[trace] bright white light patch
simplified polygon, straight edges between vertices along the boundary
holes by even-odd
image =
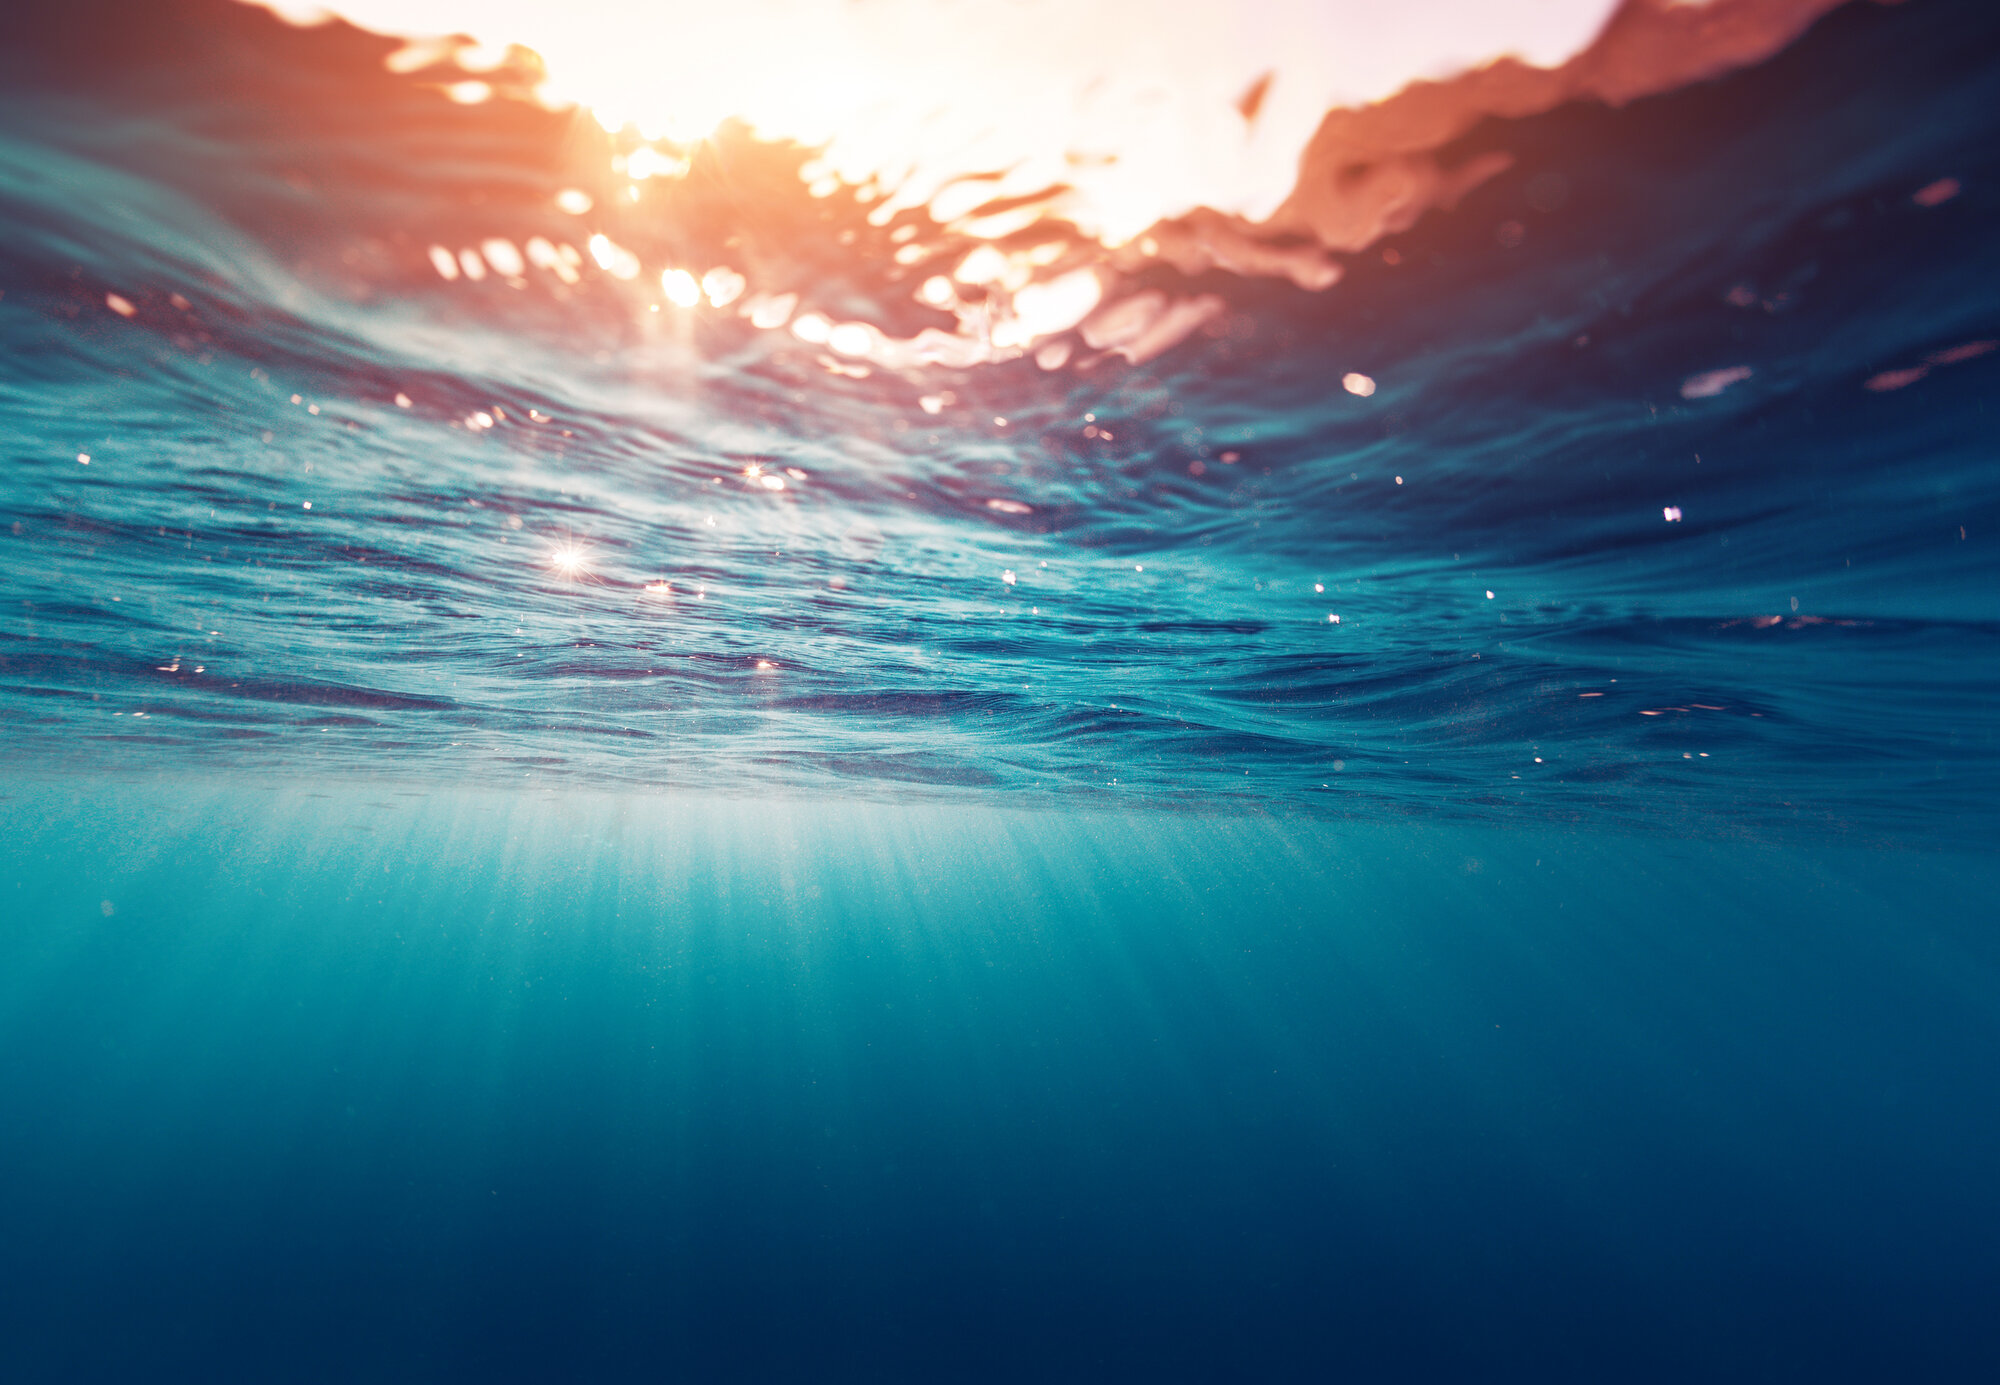
[[[640,262],[635,254],[611,241],[607,236],[600,233],[591,236],[587,244],[592,257],[600,267],[621,280],[635,279],[640,271]]]
[[[701,287],[692,274],[684,269],[675,268],[664,271],[661,277],[663,291],[669,301],[682,308],[694,307],[701,299]]]
[[[932,0],[739,0],[731,5],[582,0],[333,0],[331,8],[363,27],[411,38],[468,33],[481,47],[458,65],[470,73],[510,42],[533,49],[546,63],[545,100],[586,105],[611,129],[631,120],[647,137],[691,143],[736,116],[763,137],[822,147],[814,179],[858,185],[876,177],[891,190],[879,207],[918,206],[945,195],[978,204],[957,180],[974,171],[1008,170],[990,192],[1001,198],[1069,184],[1061,209],[1087,231],[1119,244],[1158,220],[1205,205],[1262,219],[1293,190],[1299,154],[1328,108],[1379,101],[1416,79],[1445,76],[1511,53],[1541,67],[1559,64],[1590,42],[1615,8],[1615,0],[1254,0],[1163,9],[1149,0],[1010,0],[1003,4],[939,4]],[[448,88],[455,101],[487,100],[489,84],[469,79]],[[279,13],[299,11],[299,0],[261,0]],[[1245,97],[1269,73],[1254,107]]]
[[[707,272],[702,278],[700,288],[714,307],[725,307],[740,297],[747,285],[744,276],[726,267],[717,267]]]

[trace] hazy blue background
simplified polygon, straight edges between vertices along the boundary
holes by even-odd
[[[19,789],[0,806],[8,918],[0,943],[0,1317],[19,1378],[463,1379],[1978,1378],[2000,1358],[1991,1287],[1999,1274],[1999,963],[1990,861],[1927,851],[1873,853],[1474,828],[1321,826],[1275,820],[544,795],[146,787],[103,783]]]

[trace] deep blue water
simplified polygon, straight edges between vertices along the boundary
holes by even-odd
[[[1346,264],[1334,289],[1151,268],[1127,287],[1220,296],[1226,311],[1158,359],[839,375],[809,346],[725,312],[653,313],[643,290],[594,271],[445,282],[426,249],[582,234],[551,200],[604,151],[594,124],[503,102],[463,109],[380,68],[387,41],[192,0],[9,16],[0,41],[0,1161],[0,1372],[13,1379],[1987,1379],[2000,1364],[2000,957],[1992,931],[2000,818],[2000,478],[1991,399],[2000,376],[2000,10],[1940,0],[1848,5],[1764,66],[1617,109],[1580,105],[1473,129],[1445,161],[1506,150],[1510,171]],[[724,135],[673,197],[599,214],[647,264],[724,262],[821,310],[910,332],[930,322],[862,202],[804,192],[795,150]]]
[[[15,1378],[372,1380],[1981,1379],[1997,1359],[2000,958],[1987,857],[1682,843],[1602,833],[872,805],[666,803],[560,795],[87,787],[17,794],[5,807],[10,925],[1,944],[0,1317]]]

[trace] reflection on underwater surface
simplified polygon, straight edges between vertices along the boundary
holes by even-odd
[[[608,139],[594,122],[504,102],[466,108],[380,65],[392,42],[337,28],[296,31],[239,6],[82,45],[55,19],[10,52],[0,179],[8,464],[0,698],[25,762],[445,778],[1052,799],[1274,803],[1333,814],[1400,812],[1991,834],[1996,490],[1985,415],[2000,328],[1990,264],[1995,20],[1984,6],[1845,7],[1764,67],[1616,109],[1585,103],[1476,127],[1438,155],[1455,168],[1505,153],[1508,169],[1342,267],[1335,287],[1104,261],[1101,247],[1032,229],[997,245],[1116,283],[1110,307],[1046,341],[1065,361],[887,368],[841,352],[842,322],[964,341],[965,324],[911,296],[970,241],[913,210],[880,227],[859,195],[803,186],[804,151],[723,132],[668,189],[557,206]],[[625,280],[588,254],[600,240],[646,269]],[[963,315],[987,290],[946,279]]]
[[[1831,825],[1877,834],[1992,828],[1995,490],[1984,410],[2000,329],[1990,265],[1995,19],[1983,6],[1846,7],[1766,66],[1617,109],[1584,103],[1475,128],[1439,155],[1455,167],[1505,152],[1509,169],[1360,257],[1323,293],[1217,271],[1121,270],[1113,320],[1052,337],[1065,363],[883,369],[839,353],[831,334],[852,317],[907,335],[948,316],[909,297],[931,267],[899,263],[901,249],[965,245],[916,210],[878,227],[857,195],[814,196],[795,176],[809,152],[723,134],[653,201],[564,213],[580,119],[504,103],[466,108],[379,66],[389,41],[223,7],[204,48],[173,26],[70,53],[61,23],[14,54],[0,167],[9,452],[4,693],[18,755],[123,770],[207,767],[625,784],[1294,804],[1306,810]],[[806,293],[759,329],[718,271]],[[688,279],[624,279],[584,256],[587,240],[654,267],[677,245]],[[1153,356],[1145,334],[1179,312],[1194,334]]]

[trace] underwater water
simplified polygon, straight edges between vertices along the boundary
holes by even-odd
[[[1978,1378],[1994,1360],[2000,1040],[1990,858],[1483,828],[871,804],[659,802],[565,794],[90,786],[16,794],[5,810],[10,924],[1,952],[0,1311],[16,1379],[584,1380]]]
[[[1616,107],[1582,101],[1471,126],[1437,157],[1505,169],[1337,264],[1334,285],[1117,255],[1056,227],[1007,243],[1126,296],[1027,349],[948,361],[1001,301],[960,277],[945,310],[912,294],[977,240],[914,211],[878,226],[861,191],[800,181],[812,152],[724,130],[668,188],[589,181],[610,136],[573,116],[503,99],[464,105],[382,62],[396,41],[194,0],[15,15],[0,50],[0,915],[0,1349],[9,1379],[1976,1379],[2000,1366],[2000,950],[1993,931],[2000,832],[2000,482],[1991,399],[2000,376],[2000,11],[1946,0],[1842,6],[1766,63]]]

